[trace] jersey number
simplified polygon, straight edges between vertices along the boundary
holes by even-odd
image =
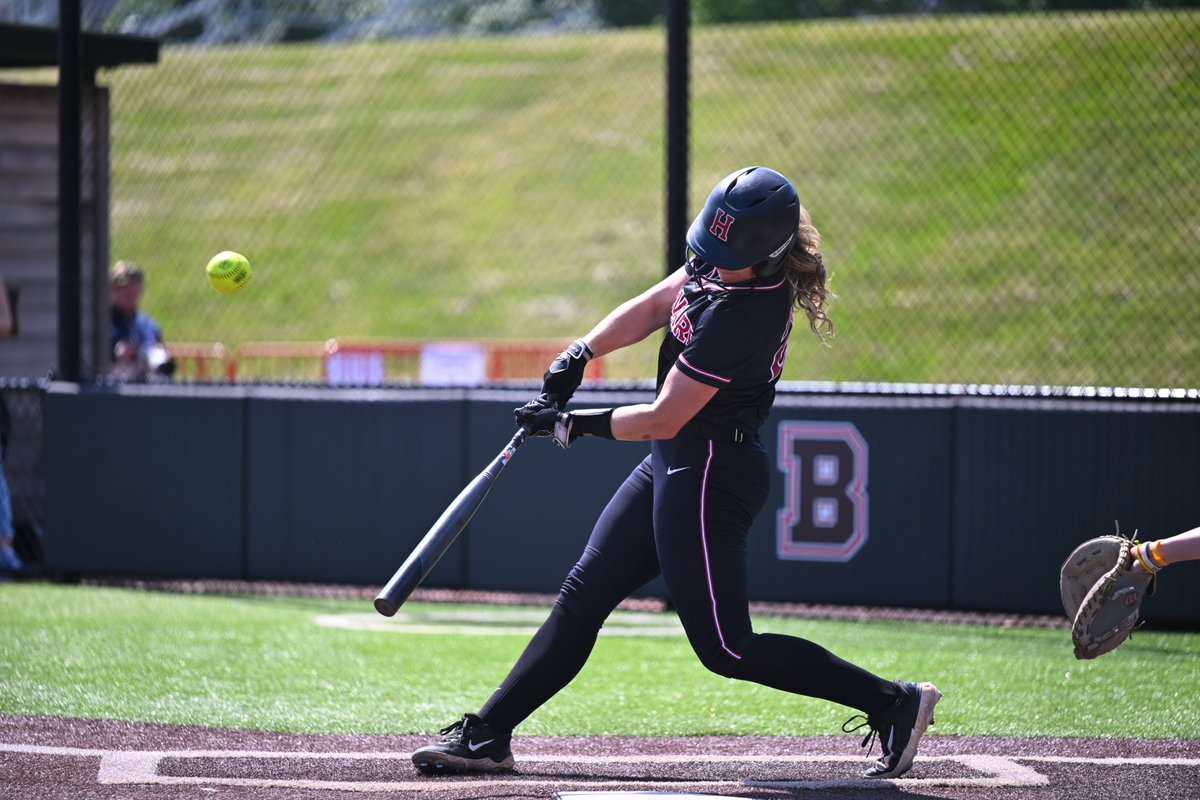
[[[779,559],[847,562],[865,545],[868,537],[867,444],[855,426],[848,422],[784,421],[778,428],[778,467],[784,473],[786,504],[777,514],[777,555]]]

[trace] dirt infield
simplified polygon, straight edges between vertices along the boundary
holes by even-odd
[[[420,777],[412,768],[407,754],[431,737],[393,736],[297,735],[90,720],[0,716],[0,793],[7,798],[191,800],[216,797],[279,800],[339,797],[361,799],[551,798],[558,792],[654,792],[738,797],[867,800],[874,798],[971,798],[975,800],[1095,800],[1099,798],[1200,798],[1200,742],[1188,740],[1039,739],[927,736],[912,772],[897,781],[866,781],[857,776],[866,763],[856,737],[527,737],[514,741],[517,771],[485,777]]]

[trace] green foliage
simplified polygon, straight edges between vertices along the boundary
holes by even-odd
[[[318,626],[315,618],[326,615],[380,622],[368,602],[270,596],[185,596],[150,592],[27,584],[0,585],[0,633],[5,643],[4,669],[0,671],[0,713],[117,719],[315,733],[428,733],[480,705],[520,653],[538,616],[536,610],[410,603],[402,613],[418,615],[450,611],[512,618],[512,634],[404,633]],[[765,616],[757,621],[758,630],[803,636],[884,676],[933,680],[945,694],[934,734],[1200,738],[1200,709],[1195,702],[1195,665],[1200,657],[1200,634],[1142,632],[1112,654],[1091,662],[1075,661],[1065,630],[991,628],[941,624],[823,622]],[[665,636],[602,636],[580,676],[521,727],[530,735],[606,734],[651,735],[751,734],[812,735],[836,733],[849,709],[715,676],[702,668],[681,634]],[[1154,675],[1153,691],[1139,691],[1135,675]],[[453,676],[452,680],[424,681],[430,675]]]
[[[699,24],[719,24],[776,21],[801,19],[900,15],[1017,13],[1098,10],[1140,10],[1146,7],[1144,0],[692,0],[693,18]],[[1200,4],[1197,0],[1169,0],[1165,3],[1154,3],[1157,8],[1194,7]]]
[[[810,15],[813,8],[805,9],[801,0],[692,0],[691,4],[694,21],[700,24],[715,24],[787,20]]]
[[[84,22],[89,28],[152,36],[172,42],[208,45],[247,42],[288,42],[312,40],[353,41],[447,35],[493,35],[518,31],[565,31],[580,27],[596,27],[600,24],[593,0],[211,0],[200,4],[190,0],[110,0],[111,4],[84,5]]]
[[[646,0],[597,0],[598,11],[605,23],[614,27],[625,27],[649,25],[662,19],[665,7],[665,2],[646,2]]]
[[[437,35],[492,35],[539,28],[565,33],[581,26],[638,27],[656,23],[664,17],[665,3],[642,0],[404,0],[226,0],[200,5],[188,0],[109,0],[110,4],[84,5],[84,22],[89,28],[167,37],[172,42],[200,41],[207,44],[252,41],[291,41],[329,37],[339,41]],[[701,25],[826,18],[931,14],[1018,13],[1093,10],[1141,10],[1147,7],[1145,0],[691,0],[692,20]],[[1200,0],[1159,0],[1154,8],[1196,7]],[[56,0],[42,0],[48,7]]]

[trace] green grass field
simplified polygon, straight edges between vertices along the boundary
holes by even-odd
[[[431,733],[481,704],[520,652],[539,614],[530,609],[412,603],[401,610],[414,624],[434,615],[458,614],[495,628],[496,633],[471,633],[431,619],[441,633],[403,632],[393,622],[383,631],[317,625],[318,616],[382,624],[368,602],[272,596],[190,596],[119,589],[35,584],[0,584],[0,713],[113,719],[315,733]],[[1091,662],[1075,661],[1064,630],[989,628],[954,624],[829,622],[763,617],[756,628],[807,637],[885,676],[933,680],[945,694],[933,733],[1200,739],[1200,704],[1196,703],[1200,634],[1143,632],[1112,654]],[[704,671],[679,633],[654,636],[603,636],[579,678],[522,726],[522,733],[545,735],[594,734],[666,735],[743,734],[813,735],[837,733],[849,709],[721,678]],[[635,627],[648,619],[618,612],[608,628]],[[649,620],[655,627],[673,623],[672,614]]]
[[[833,348],[797,345],[784,379],[934,381],[1191,386],[1200,370],[1200,344],[1191,333],[1197,294],[1194,259],[1200,154],[1194,142],[1200,95],[1200,13],[1174,12],[907,18],[696,28],[693,44],[692,211],[716,179],[742,163],[769,163],[794,177],[823,234],[839,302],[833,314],[841,332]],[[662,274],[663,32],[649,28],[593,34],[246,48],[164,48],[160,64],[105,73],[112,92],[112,255],[146,264],[151,274],[146,302],[174,341],[324,340],[333,337],[571,337]],[[246,252],[257,270],[252,285],[236,299],[216,296],[201,276],[207,256],[226,248]],[[649,377],[654,359],[639,349],[609,362],[613,377]]]

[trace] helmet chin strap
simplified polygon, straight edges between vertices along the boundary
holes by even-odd
[[[702,259],[698,256],[686,258],[684,267],[690,277],[711,283],[723,288],[728,288],[730,284],[721,277],[721,271],[731,272],[738,271],[718,267]],[[738,269],[747,269],[743,267]]]
[[[693,277],[709,279],[714,279],[717,274],[716,267],[704,260],[697,254],[688,247],[685,253],[685,262],[684,266],[689,276]]]

